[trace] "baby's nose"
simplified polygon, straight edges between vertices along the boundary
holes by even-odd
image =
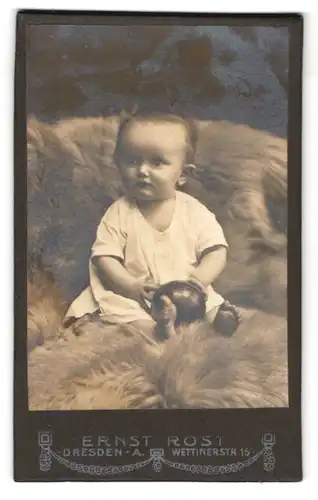
[[[149,171],[149,170],[148,166],[146,162],[144,162],[140,164],[139,169],[139,174],[144,175],[148,175]]]

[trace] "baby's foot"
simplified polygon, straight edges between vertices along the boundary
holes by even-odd
[[[84,327],[94,318],[94,314],[88,313],[83,316],[77,319],[72,326],[72,331],[74,335],[78,337],[79,336],[83,334],[85,330]]]
[[[162,304],[162,308],[156,314],[157,327],[161,335],[167,338],[169,338],[176,335],[175,324],[176,319],[177,315],[177,311],[176,307],[173,303],[168,296],[164,295],[161,298]]]
[[[238,308],[233,304],[227,300],[226,299],[222,305],[222,310],[227,312],[231,312],[235,318],[239,325],[242,321],[242,317],[240,312]]]
[[[224,301],[224,302],[220,307],[213,324],[215,330],[221,334],[229,337],[233,335],[241,323],[242,319],[241,315],[237,307],[228,301]]]

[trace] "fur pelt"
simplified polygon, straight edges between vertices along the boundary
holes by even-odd
[[[32,273],[27,282],[28,305],[27,328],[27,346],[29,351],[51,339],[55,340],[61,327],[62,319],[66,312],[66,304],[62,297],[59,289],[55,283],[53,277],[49,272],[33,268]]]
[[[142,409],[159,408],[229,408],[282,407],[288,405],[287,382],[287,327],[280,317],[255,312],[245,322],[232,339],[221,337],[212,332],[210,327],[202,323],[179,327],[178,335],[161,344],[149,346],[134,328],[107,326],[97,320],[84,325],[82,335],[77,338],[71,336],[54,342],[50,341],[29,353],[29,402],[31,410],[63,410],[131,408]]]

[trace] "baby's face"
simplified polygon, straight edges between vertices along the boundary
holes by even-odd
[[[182,173],[185,161],[187,142],[187,130],[180,124],[165,122],[156,122],[136,121],[127,126],[122,137],[118,159],[119,166],[124,183],[129,195],[139,200],[161,200],[168,199],[174,196],[176,184]]]

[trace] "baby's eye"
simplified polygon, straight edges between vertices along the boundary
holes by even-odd
[[[158,157],[153,157],[151,161],[152,165],[157,166],[163,165],[167,164],[166,160],[164,158]]]
[[[139,164],[140,163],[140,159],[138,157],[130,155],[126,155],[124,158],[124,163],[127,165],[134,166]]]

